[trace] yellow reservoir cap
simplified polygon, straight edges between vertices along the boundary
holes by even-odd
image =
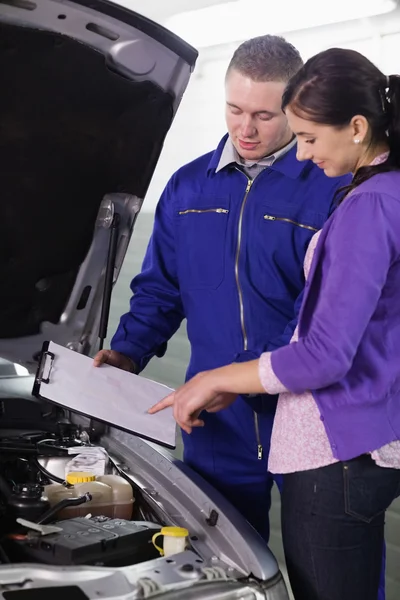
[[[96,480],[96,476],[89,472],[69,472],[66,478],[67,483],[73,485],[80,483],[91,482]]]
[[[188,530],[184,528],[170,526],[172,527],[163,527],[160,532],[161,535],[172,537],[187,537],[189,534]]]

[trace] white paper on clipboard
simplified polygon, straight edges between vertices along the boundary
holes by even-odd
[[[93,359],[49,341],[47,352],[43,354],[41,376],[37,376],[33,394],[54,402],[66,408],[110,424],[145,438],[173,448],[176,446],[176,423],[173,417],[172,408],[168,408],[154,415],[150,415],[146,412],[151,406],[168,395],[172,390],[164,385],[105,364],[100,367],[93,367]]]

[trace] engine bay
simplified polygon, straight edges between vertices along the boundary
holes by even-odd
[[[41,421],[39,430],[22,431],[10,428],[16,426],[17,422],[8,423],[0,418],[0,562],[5,563],[31,562],[56,565],[88,565],[117,567],[140,563],[161,556],[152,543],[152,536],[159,531],[163,525],[151,511],[135,485],[103,448],[91,443],[86,430],[63,419],[54,421],[50,419]]]
[[[288,600],[285,584],[275,560],[262,540],[232,507],[202,480],[166,451],[128,433],[75,414],[56,404],[42,400],[5,395],[0,382],[0,597],[22,597],[47,598],[80,597],[94,600],[100,596],[110,598],[128,596],[137,599],[164,596],[171,600],[194,598],[260,598]],[[184,530],[183,543],[177,547],[171,530]]]

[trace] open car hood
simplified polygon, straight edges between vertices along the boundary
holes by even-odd
[[[132,12],[104,0],[78,0],[74,2],[51,0],[0,0],[0,71],[2,79],[0,137],[1,176],[0,273],[3,288],[0,297],[0,357],[24,366],[33,374],[44,340],[53,340],[61,345],[88,354],[98,341],[105,284],[109,294],[122,265],[135,222],[154,171],[166,136],[187,85],[197,57],[196,51],[164,28]],[[102,324],[108,317],[106,303]],[[114,255],[106,267],[110,251]]]

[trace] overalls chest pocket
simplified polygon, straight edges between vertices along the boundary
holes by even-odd
[[[261,204],[258,211],[258,219],[257,236],[265,276],[263,280],[268,288],[266,292],[268,297],[282,298],[296,294],[303,284],[303,266],[305,254],[309,243],[314,234],[323,227],[325,220],[323,215],[309,210],[305,210],[301,207],[289,205],[273,206],[266,204]]]
[[[217,289],[224,279],[227,229],[230,214],[229,205],[229,199],[223,198],[198,196],[189,198],[181,203],[176,207],[174,215],[177,247],[177,264],[180,287],[184,290]]]

